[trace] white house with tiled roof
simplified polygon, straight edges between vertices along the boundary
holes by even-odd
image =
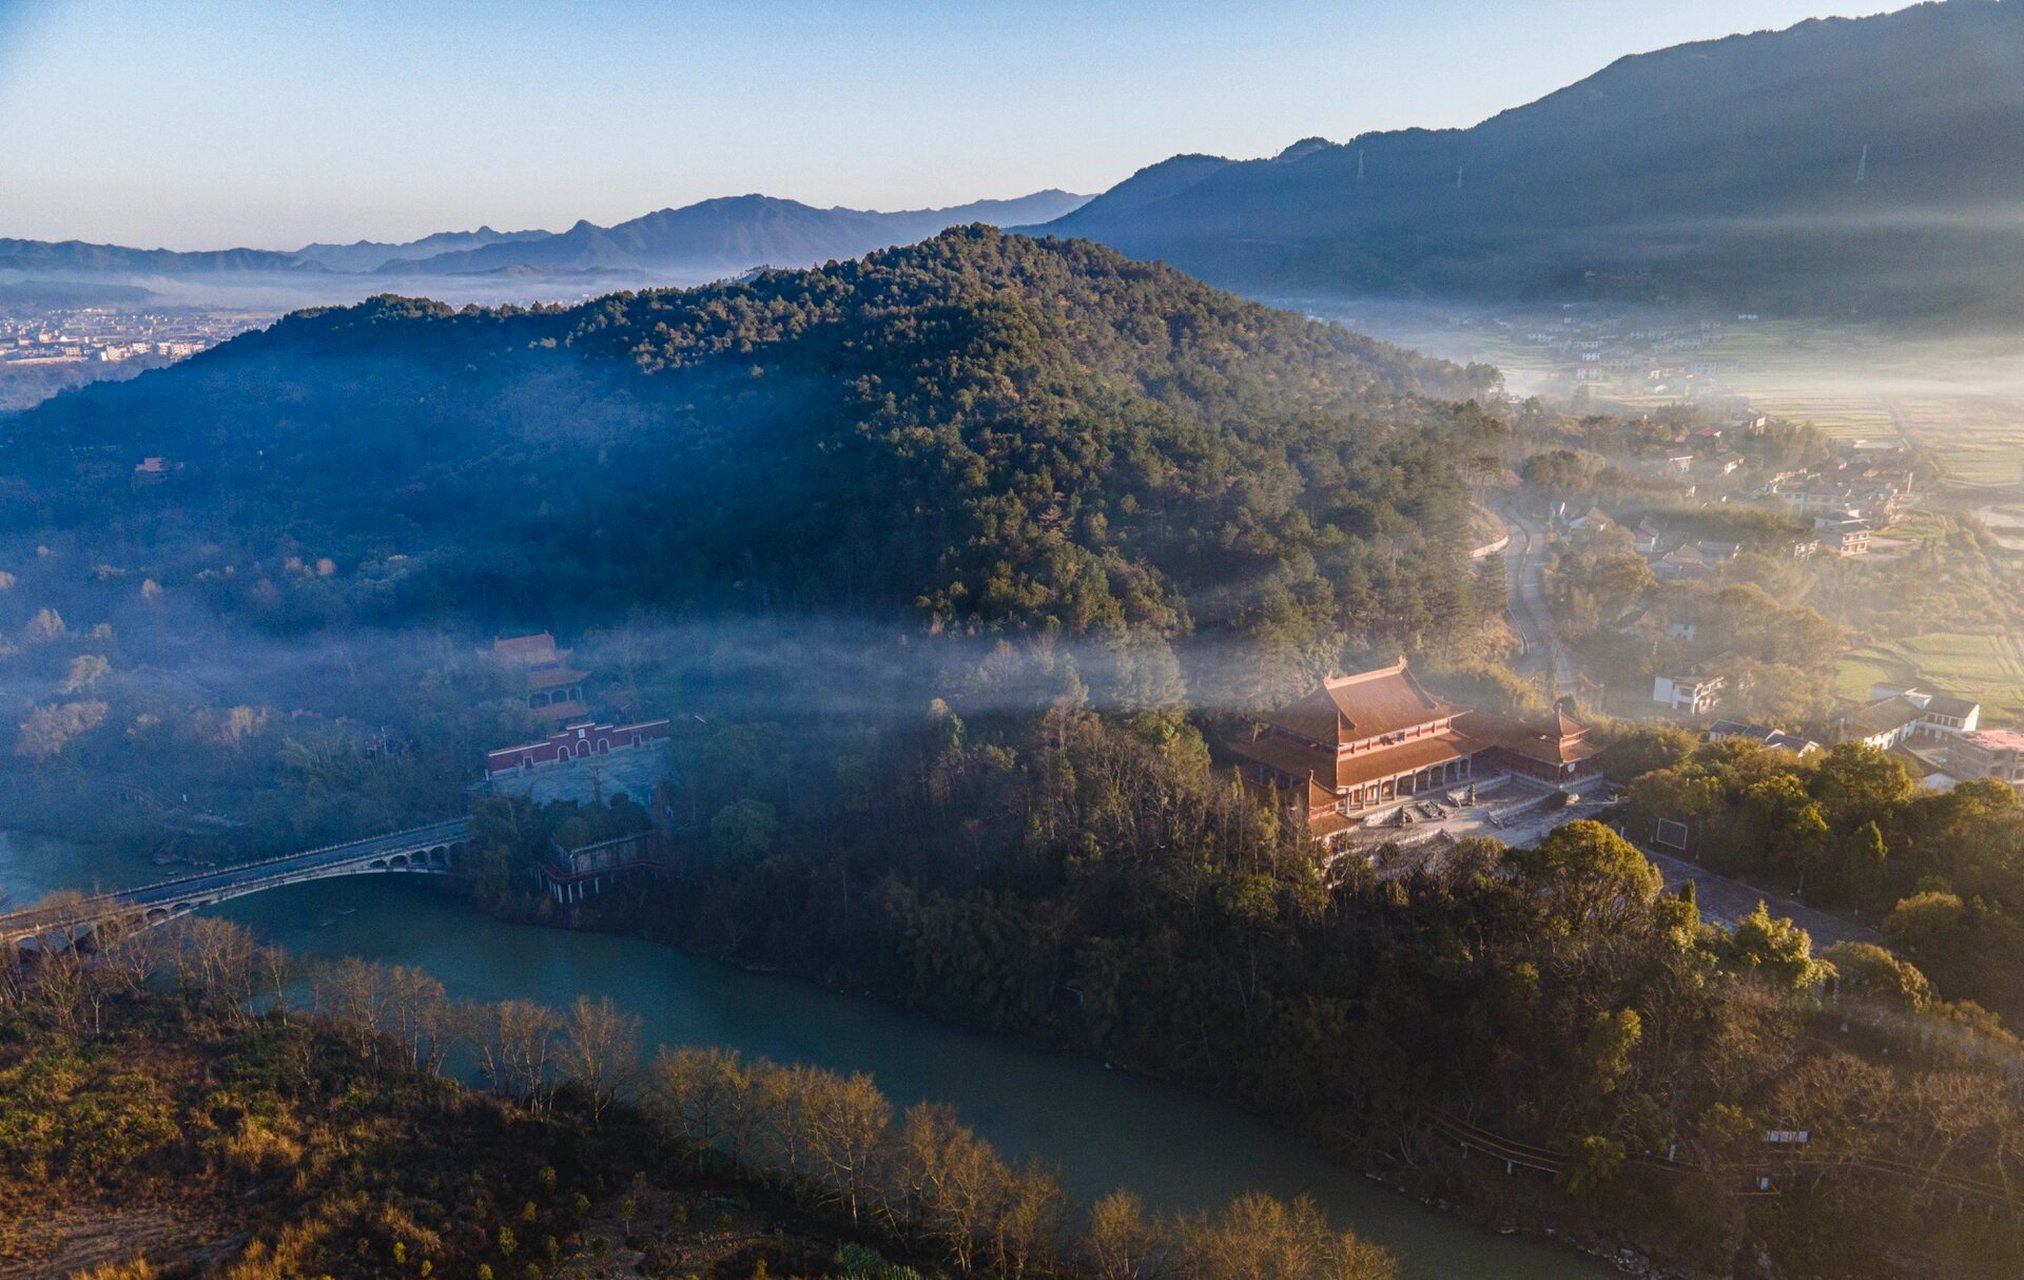
[[[1914,738],[1943,739],[1977,731],[1981,710],[1979,703],[1918,688],[1879,685],[1872,688],[1869,704],[1843,718],[1840,736],[1842,741],[1857,741],[1885,751]]]

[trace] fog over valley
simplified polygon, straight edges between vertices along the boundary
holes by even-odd
[[[2024,12],[2019,0],[1946,0],[1862,18],[1781,0],[1781,28],[1648,48],[1744,24],[1721,4],[1673,18],[1554,0],[1519,24],[1490,5],[939,13],[874,2],[850,20],[788,0],[741,40],[737,102],[706,103],[726,18],[512,2],[500,10],[178,13],[176,29],[54,5],[0,21],[0,80],[82,65],[74,180],[160,228],[207,207],[221,228],[318,190],[286,157],[374,163],[375,183],[210,250],[0,237],[0,1276],[68,1280],[450,1277],[498,1280],[1374,1280],[1627,1274],[1673,1280],[2024,1276],[2024,149]],[[393,234],[480,161],[600,209],[651,180],[692,193],[718,151],[793,145],[810,160],[781,190],[885,182],[884,211],[727,192],[620,219]],[[1463,128],[1359,126],[1340,80],[1385,59],[1510,86],[1603,33],[1616,61]],[[1004,191],[1042,145],[1072,175],[1129,145],[1156,149],[1122,182],[906,205],[985,170],[944,155],[938,99]],[[91,130],[131,88],[173,73],[210,87],[156,136],[200,193]],[[1201,147],[1283,130],[1291,143],[1255,160],[1166,148],[1210,84],[1231,117]],[[1052,120],[1065,93],[1086,118],[1010,144],[1005,122]],[[654,29],[659,96],[627,83]],[[242,136],[191,123],[257,100]],[[365,233],[277,250],[345,217]],[[23,173],[49,168],[41,135],[20,138]]]

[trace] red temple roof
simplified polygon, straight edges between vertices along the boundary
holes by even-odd
[[[1309,778],[1327,794],[1323,803],[1334,803],[1338,789],[1349,788],[1434,766],[1470,755],[1484,745],[1451,730],[1378,749],[1344,756],[1331,750],[1311,747],[1277,736],[1264,736],[1252,742],[1232,744],[1231,752],[1292,779]]]
[[[565,658],[569,651],[558,649],[552,633],[546,631],[530,635],[493,639],[489,654],[493,659],[525,663],[554,662]]]
[[[1456,720],[1456,727],[1483,747],[1496,746],[1523,757],[1556,765],[1574,764],[1598,755],[1601,749],[1585,741],[1590,728],[1558,709],[1550,727],[1484,711],[1467,711]]]
[[[1327,679],[1321,689],[1265,717],[1267,723],[1313,742],[1339,745],[1399,732],[1456,715],[1456,708],[1424,688],[1412,674],[1404,657],[1394,666]]]

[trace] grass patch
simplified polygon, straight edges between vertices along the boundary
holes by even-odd
[[[2017,723],[2024,720],[2024,651],[2013,636],[1986,633],[1932,633],[1857,649],[1844,658],[1836,670],[1835,691],[1839,696],[1859,700],[1865,698],[1872,683],[1923,683],[1942,691],[1982,702],[1985,723]]]

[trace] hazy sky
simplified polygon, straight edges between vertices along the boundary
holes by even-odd
[[[682,0],[537,4],[519,0],[0,0],[0,236],[85,239],[177,248],[408,238],[445,228],[565,226],[582,216],[602,224],[711,196],[757,191],[818,204],[884,208],[936,206],[1054,186],[1095,192],[1176,151],[1258,156],[1315,133],[1339,140],[1376,128],[1467,125],[1583,77],[1622,55],[1691,40],[1900,5],[1787,0],[1180,0]]]

